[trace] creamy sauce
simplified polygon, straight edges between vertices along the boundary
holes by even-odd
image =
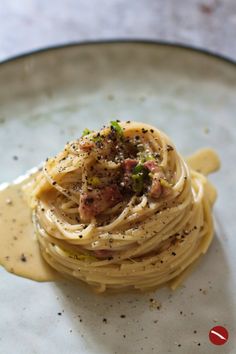
[[[51,281],[60,279],[59,274],[50,267],[42,258],[31,219],[31,211],[25,199],[22,187],[29,182],[30,178],[29,176],[19,183],[14,183],[5,188],[0,191],[0,263],[6,270],[19,276],[39,281]],[[206,175],[218,169],[220,165],[219,159],[215,151],[211,149],[201,149],[187,159],[188,165],[192,168]],[[207,181],[207,192],[212,203],[213,203],[216,197],[216,192],[213,186]]]
[[[220,162],[219,158],[217,154],[213,149],[209,148],[205,148],[203,149],[197,150],[196,152],[187,158],[188,165],[193,169],[205,175],[207,175],[219,169],[220,167]]]
[[[220,162],[219,158],[217,154],[213,149],[209,148],[205,148],[198,150],[193,154],[187,158],[187,162],[190,167],[195,170],[205,175],[207,175],[216,171],[220,168]],[[205,186],[205,191],[208,196],[209,199],[211,204],[213,205],[217,197],[217,192],[215,188],[208,179]]]
[[[50,281],[58,279],[58,273],[51,268],[42,258],[36,237],[34,233],[33,225],[31,219],[31,211],[24,197],[22,186],[28,182],[29,182],[29,178],[18,184],[12,184],[0,191],[0,263],[6,270],[19,276],[39,281]]]

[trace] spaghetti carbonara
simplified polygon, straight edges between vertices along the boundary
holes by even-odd
[[[173,144],[165,134],[151,126],[141,123],[112,121],[110,125],[96,132],[85,129],[81,138],[66,144],[64,150],[54,157],[47,160],[42,170],[28,188],[33,218],[34,226],[43,256],[47,263],[61,273],[82,280],[99,292],[110,290],[118,291],[131,289],[150,290],[170,283],[174,288],[185,272],[194,261],[207,251],[213,236],[213,225],[211,211],[214,200],[214,189],[204,175],[190,168],[175,148]]]

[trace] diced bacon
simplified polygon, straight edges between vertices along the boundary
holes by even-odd
[[[124,187],[129,188],[131,187],[131,175],[134,168],[138,163],[138,161],[134,159],[126,159],[125,161],[124,159],[123,166],[124,172],[123,181],[121,183]]]
[[[114,252],[112,250],[108,250],[104,249],[102,250],[98,250],[94,251],[94,255],[98,258],[107,258],[112,257],[112,256]]]
[[[86,152],[88,152],[92,150],[95,146],[95,143],[92,141],[86,138],[82,139],[79,143],[79,145],[80,149]]]
[[[111,185],[113,186],[108,186],[102,189],[94,189],[93,191],[89,191],[81,194],[80,200],[79,211],[80,217],[83,222],[88,222],[94,217],[98,215],[106,210],[111,207],[112,207],[122,200],[121,193],[116,185]]]
[[[153,178],[152,181],[152,182],[149,192],[150,197],[155,198],[153,199],[158,199],[160,196],[162,192],[162,187],[160,183],[160,177],[159,173],[156,173]]]
[[[148,160],[150,161],[146,161],[144,164],[144,168],[145,167],[151,172],[160,172],[161,170],[156,161],[152,160]]]
[[[161,186],[160,179],[163,178],[164,178],[164,174],[161,169],[156,162],[156,161],[151,160],[146,162],[145,161],[144,165],[153,175],[152,179],[152,183],[149,192],[150,197],[155,198],[153,199],[158,199],[161,195],[163,191],[163,187]]]
[[[167,197],[171,195],[173,190],[170,188],[162,187],[162,195],[163,197]]]
[[[126,159],[125,161],[124,159],[123,166],[125,174],[130,174],[135,166],[138,164],[138,161],[134,159]]]

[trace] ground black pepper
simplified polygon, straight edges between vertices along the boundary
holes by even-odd
[[[27,258],[25,257],[24,253],[22,253],[21,258],[20,258],[22,262],[27,262]]]

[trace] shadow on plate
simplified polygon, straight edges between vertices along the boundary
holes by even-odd
[[[157,354],[176,353],[221,353],[224,348],[229,354],[233,348],[233,327],[236,322],[232,310],[233,302],[232,293],[230,289],[231,276],[228,262],[225,252],[225,235],[223,229],[218,220],[217,225],[217,234],[207,255],[201,259],[197,266],[182,286],[174,292],[165,288],[152,293],[138,294],[134,293],[101,295],[97,295],[91,292],[86,286],[65,281],[57,284],[60,295],[61,306],[69,318],[72,335],[77,335],[79,342],[84,341],[84,345],[87,349],[86,353],[112,354],[153,353]],[[227,344],[223,348],[210,343],[208,337],[209,330],[216,325],[222,325],[226,327],[231,335]]]

